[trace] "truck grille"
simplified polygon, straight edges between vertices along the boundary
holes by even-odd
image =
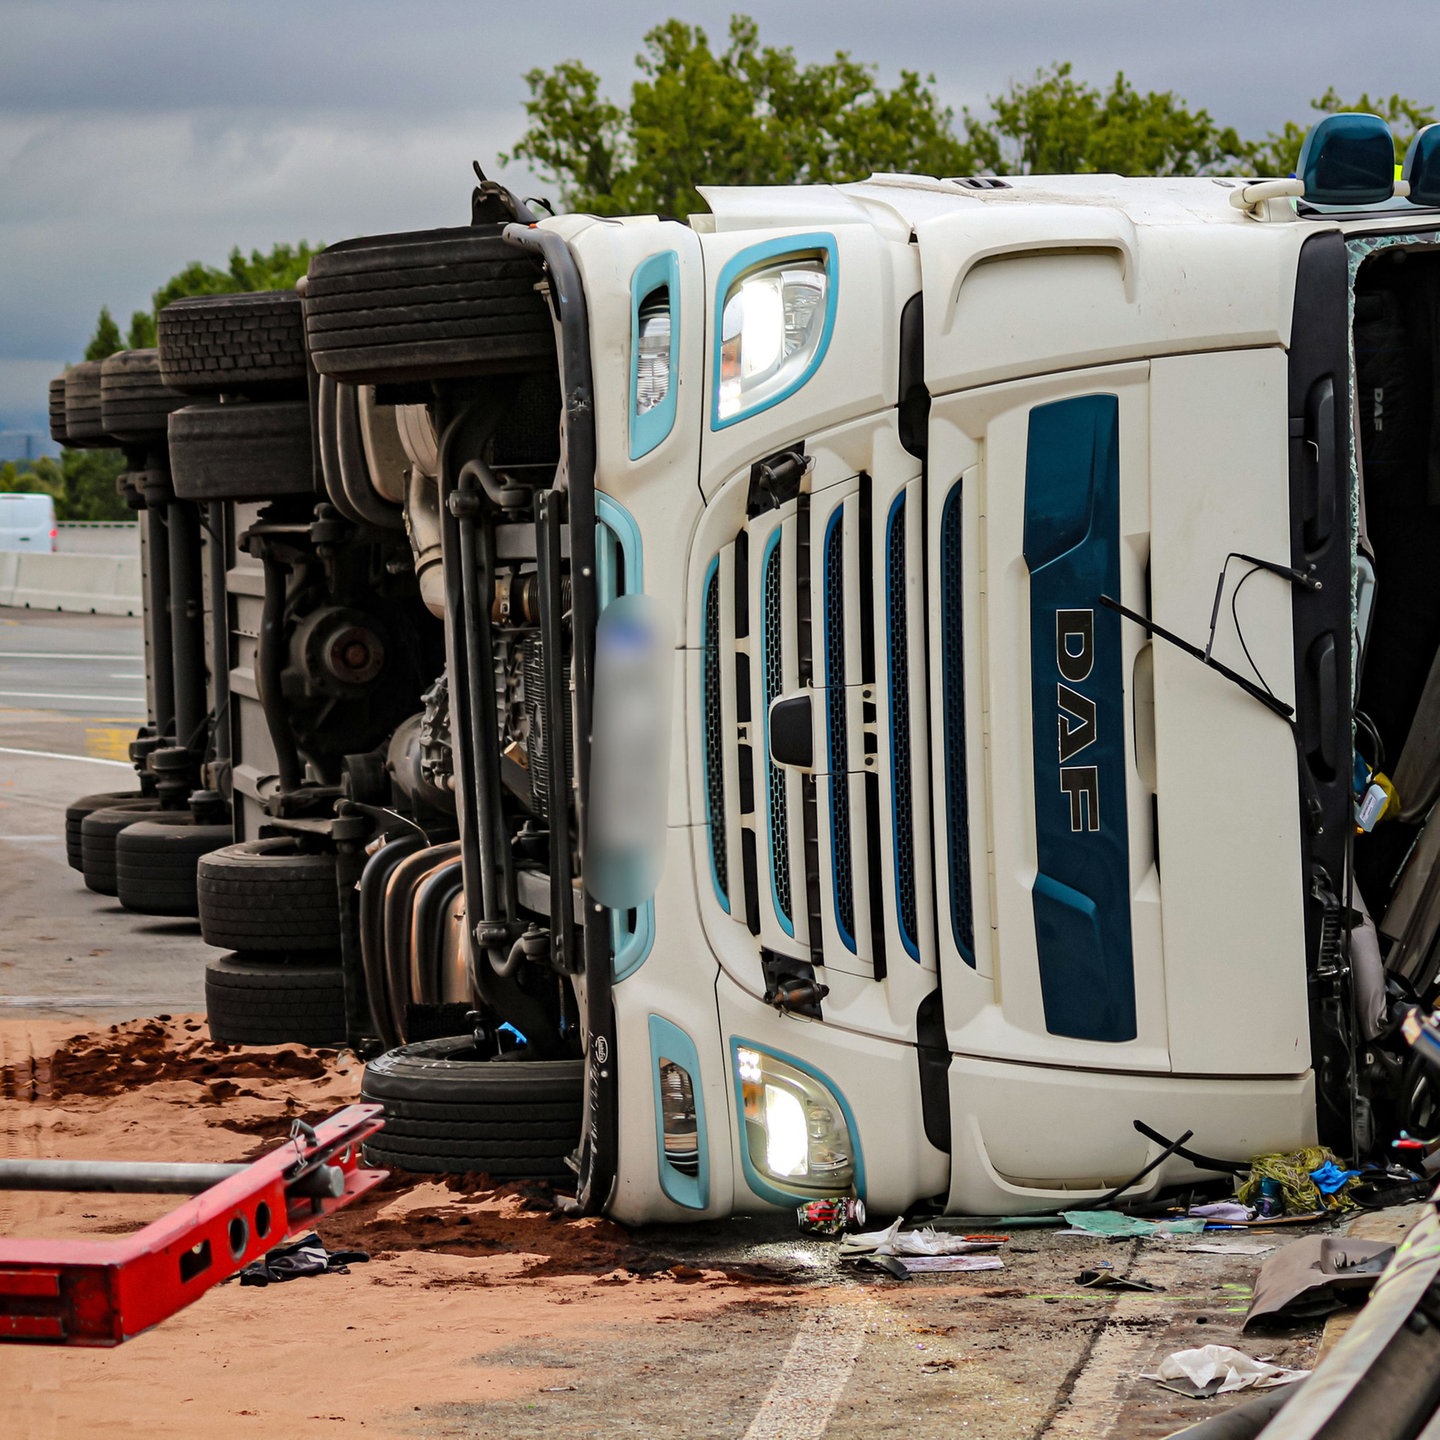
[[[918,482],[877,502],[871,478],[861,475],[815,494],[806,492],[752,515],[707,566],[699,597],[701,611],[698,699],[703,718],[703,792],[716,892],[735,923],[745,925],[772,958],[836,967],[883,982],[902,955],[934,961],[931,867],[930,732],[920,580],[925,565]],[[815,774],[771,762],[767,712],[778,696],[810,692]]]

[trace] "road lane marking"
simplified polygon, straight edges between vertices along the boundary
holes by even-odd
[[[108,654],[74,654],[57,652],[0,651],[0,659],[11,660],[47,660],[104,661],[116,662],[128,659],[133,660],[143,659],[143,656],[125,652],[116,652]]]
[[[30,757],[103,764],[133,769],[129,762],[107,759],[96,756],[69,754],[0,746],[0,754],[16,755]]]
[[[871,1308],[861,1303],[814,1308],[801,1321],[792,1345],[743,1440],[821,1440],[859,1357]]]
[[[144,697],[121,695],[101,695],[64,692],[36,692],[5,690],[0,690],[0,698],[40,698],[54,700],[103,702],[109,704],[146,704]]]

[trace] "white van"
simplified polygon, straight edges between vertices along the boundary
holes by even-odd
[[[50,553],[56,551],[58,535],[53,497],[45,493],[15,492],[0,494],[0,551],[32,551]]]

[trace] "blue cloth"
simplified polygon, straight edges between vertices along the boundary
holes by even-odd
[[[1348,1180],[1358,1177],[1361,1172],[1353,1170],[1341,1170],[1333,1161],[1327,1161],[1324,1165],[1310,1173],[1310,1177],[1322,1194],[1333,1194],[1340,1190]]]

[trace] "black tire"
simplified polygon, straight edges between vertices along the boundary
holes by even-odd
[[[187,403],[187,398],[161,383],[157,350],[152,348],[118,352],[102,361],[100,383],[102,422],[107,434],[127,442],[148,442],[165,439],[169,413]]]
[[[231,844],[201,857],[197,870],[197,888],[202,935],[208,945],[242,951],[325,951],[339,946],[339,906],[333,854],[302,854],[293,838],[277,837]]]
[[[160,802],[158,796],[147,796],[138,791],[105,792],[82,796],[68,805],[65,814],[65,834],[67,861],[71,869],[83,870],[81,828],[84,818],[98,810],[119,807],[144,810],[158,810]]]
[[[51,437],[56,443],[65,446],[70,443],[66,426],[66,377],[62,375],[49,381],[49,426]]]
[[[584,1070],[583,1060],[529,1061],[480,1059],[470,1035],[416,1042],[388,1052],[367,1064],[362,1083],[362,1099],[386,1107],[386,1127],[364,1148],[368,1163],[422,1173],[453,1174],[483,1172],[497,1179],[566,1179],[572,1175],[565,1158],[578,1146],[582,1127]]]
[[[195,501],[265,499],[283,495],[307,495],[315,493],[309,410],[305,401],[285,400],[189,405],[172,413],[169,423],[170,464],[176,496]]]
[[[210,1037],[217,1043],[236,1045],[264,1045],[299,1043],[314,1046],[333,1046],[345,1043],[345,1020],[342,973],[337,962],[286,964],[275,959],[228,955],[209,960],[204,980]]]
[[[143,820],[122,830],[115,839],[116,895],[123,907],[144,915],[198,916],[196,867],[201,856],[231,843],[234,829],[229,825],[198,825],[151,824]]]
[[[194,395],[226,393],[267,397],[304,396],[307,392],[307,361],[300,298],[293,290],[188,297],[171,303],[160,312],[157,328],[161,378],[168,387]]]
[[[500,225],[484,225],[358,238],[329,247],[312,260],[304,291],[305,326],[312,362],[320,373],[351,384],[400,382],[538,369],[554,363],[553,327],[549,311],[536,286],[541,274],[534,261],[502,240]]]
[[[72,367],[65,375],[65,427],[69,448],[108,448],[114,443],[103,427],[101,396],[101,379],[102,361],[86,361]]]
[[[142,822],[185,826],[194,822],[190,811],[166,811],[122,805],[93,811],[81,821],[81,866],[86,886],[97,893],[113,896],[117,893],[116,858],[116,841],[120,832],[131,825]]]

